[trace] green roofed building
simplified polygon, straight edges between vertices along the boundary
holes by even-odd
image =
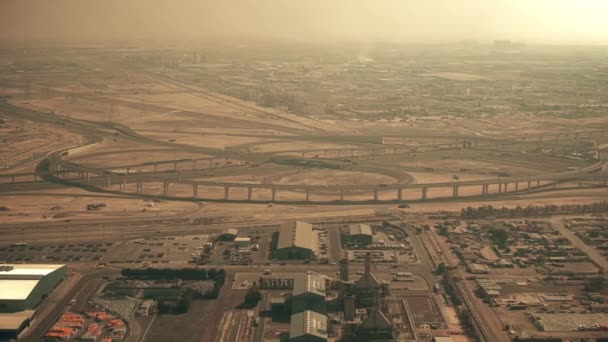
[[[313,311],[308,310],[303,312],[294,314],[291,317],[289,342],[324,342],[328,340],[327,316]]]

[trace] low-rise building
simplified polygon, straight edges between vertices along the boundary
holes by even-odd
[[[324,342],[328,340],[328,333],[327,318],[325,315],[312,311],[309,310],[294,314],[291,317],[289,339],[290,342]]]
[[[314,257],[317,249],[316,244],[317,240],[312,229],[312,224],[301,221],[296,221],[285,224],[280,227],[276,253],[275,252],[275,257],[282,260],[297,259],[308,259]]]
[[[351,243],[362,246],[366,246],[372,244],[373,240],[373,235],[372,230],[370,226],[365,224],[351,224],[348,228],[348,238]]]
[[[308,272],[304,274],[298,274],[294,279],[292,302],[292,313],[295,313],[309,310],[321,313],[326,313],[326,278],[322,275],[311,272]]]
[[[10,339],[18,336],[21,332],[29,323],[35,312],[35,309],[45,296],[55,288],[67,274],[67,269],[65,265],[29,264],[2,264],[0,267],[0,337]]]
[[[249,237],[238,237],[234,239],[234,246],[238,248],[239,249],[250,249],[252,246],[251,238]]]

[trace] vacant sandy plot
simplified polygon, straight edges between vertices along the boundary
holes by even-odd
[[[59,189],[47,190],[40,194],[24,192],[17,194],[0,194],[0,206],[6,206],[9,210],[0,212],[0,221],[4,223],[18,222],[45,221],[53,222],[71,220],[123,218],[144,218],[185,214],[198,208],[198,204],[193,202],[165,201],[152,207],[148,206],[148,201],[140,198],[128,198],[115,196],[110,194],[92,193],[76,188]],[[107,206],[98,210],[87,210],[87,204],[105,202]]]
[[[381,184],[386,184],[395,183],[394,178],[378,174],[359,172],[336,170],[312,170],[296,171],[298,170],[281,175],[271,176],[267,178],[270,183],[277,184],[312,185],[326,185],[330,186],[339,185],[358,185]]]
[[[254,152],[278,152],[282,151],[305,150],[313,150],[336,149],[361,148],[360,146],[349,144],[345,144],[326,142],[304,141],[282,141],[280,142],[272,142],[253,144],[248,146],[248,150]],[[309,156],[312,152],[308,152]]]
[[[81,145],[84,141],[84,138],[52,126],[42,125],[28,121],[15,120],[7,118],[3,118],[4,123],[0,124],[0,172],[4,171],[13,173],[18,172],[30,172],[34,170],[35,162],[43,157],[48,153],[56,149],[64,147]]]
[[[445,79],[459,81],[465,81],[484,80],[488,80],[490,79],[484,76],[466,73],[454,72],[436,72],[434,73],[430,73],[420,74],[420,76],[427,77],[432,77]]]
[[[207,147],[221,149],[230,148],[231,146],[249,143],[267,141],[271,141],[271,139],[260,138],[252,137],[232,136],[225,135],[205,134],[170,133],[166,132],[145,132],[144,135],[154,139],[174,142],[180,144],[185,144],[193,146]]]

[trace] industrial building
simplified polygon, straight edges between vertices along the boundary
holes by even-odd
[[[326,297],[326,278],[323,276],[312,272],[308,272],[304,274],[300,274],[294,278],[293,294],[292,301],[292,313],[296,313],[306,311],[314,311],[320,313],[326,313],[326,307],[325,303]]]
[[[234,228],[229,228],[227,229],[226,229],[221,233],[217,236],[217,239],[221,241],[232,241],[236,238],[238,234],[238,230]]]
[[[372,244],[373,240],[373,235],[372,230],[370,226],[365,224],[352,224],[348,226],[348,241],[354,245],[365,246]]]
[[[67,269],[65,265],[50,265],[38,264],[34,265],[16,264],[4,264],[0,266],[0,336],[4,338],[17,336],[29,323],[34,314],[34,310],[46,295],[54,289],[66,275]]]
[[[372,272],[372,267],[371,254],[367,253],[366,255],[364,273],[360,279],[355,282],[355,292],[357,300],[357,307],[371,307],[375,305],[376,295],[381,289],[382,286],[380,282]]]
[[[311,258],[315,255],[317,240],[315,235],[314,237],[313,225],[309,223],[301,221],[296,221],[285,224],[280,227],[276,253],[275,257],[282,260],[297,259],[307,259]]]
[[[312,311],[308,310],[306,311],[294,314],[291,317],[289,341],[296,342],[323,342],[327,341],[328,336],[327,319],[325,315]]]
[[[63,279],[67,272],[66,265],[45,265],[5,264],[0,266],[0,312],[14,312],[33,309],[39,304],[43,297],[51,291]]]
[[[250,237],[238,237],[234,239],[234,246],[238,248],[239,249],[251,249],[252,245],[252,242]]]

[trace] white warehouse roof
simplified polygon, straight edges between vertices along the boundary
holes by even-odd
[[[0,279],[0,300],[25,300],[33,290],[36,286],[38,284],[38,280],[29,280],[7,279]]]
[[[47,275],[66,266],[63,265],[29,264],[31,265],[19,264],[0,264],[0,300],[25,300],[35,288],[40,280]]]
[[[66,265],[38,264],[0,264],[0,279],[39,279],[65,266]]]

